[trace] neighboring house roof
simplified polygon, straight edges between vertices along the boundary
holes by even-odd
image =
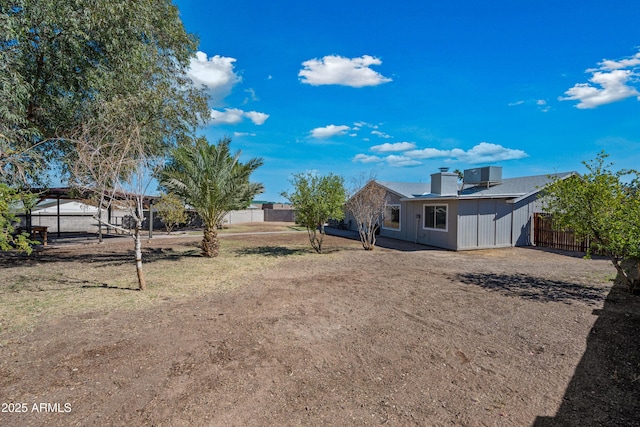
[[[405,199],[464,199],[487,198],[508,198],[512,199],[516,202],[540,191],[543,187],[557,179],[564,179],[577,173],[573,172],[565,172],[548,175],[542,175],[503,179],[500,183],[491,185],[476,185],[472,187],[465,187],[455,195],[426,194],[419,196],[406,196]]]
[[[97,212],[97,207],[86,204],[78,201],[66,200],[60,200],[60,213],[70,214],[73,213],[93,213]],[[32,210],[32,215],[37,214],[54,214],[58,212],[58,200],[46,199],[37,204]]]
[[[413,198],[422,196],[429,193],[431,191],[431,187],[430,183],[418,183],[396,182],[375,181],[375,182],[380,185],[386,188],[390,191],[404,198]]]

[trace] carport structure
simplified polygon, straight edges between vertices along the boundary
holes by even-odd
[[[90,200],[92,194],[88,192],[83,192],[70,187],[59,187],[43,189],[35,188],[28,190],[33,194],[37,196],[37,203],[30,209],[26,209],[24,214],[19,216],[24,216],[26,230],[32,235],[36,233],[41,236],[45,245],[48,233],[50,234],[49,228],[55,228],[55,234],[57,238],[61,238],[63,232],[78,232],[76,223],[76,230],[64,230],[65,226],[63,218],[74,218],[78,222],[81,217],[88,218],[89,214],[80,215],[76,214],[61,213],[61,205],[63,201],[77,201],[96,208],[94,204],[85,201]],[[56,206],[54,212],[42,215],[38,215],[38,218],[42,217],[55,218],[55,221],[49,221],[46,226],[40,225],[34,226],[33,221],[33,210],[45,200],[52,200],[50,207]],[[104,227],[110,235],[112,228],[102,222],[117,225],[112,220],[120,218],[122,221],[124,217],[116,217],[111,206],[103,210],[107,217],[103,217],[103,221],[98,221],[97,228],[97,234],[100,241],[102,240],[103,230]],[[149,229],[149,238],[153,237],[153,204],[159,198],[156,196],[143,196],[143,210],[148,211]],[[116,200],[127,200],[127,194],[116,195]],[[90,218],[95,218],[95,215],[91,215]],[[91,233],[88,229],[85,233]]]

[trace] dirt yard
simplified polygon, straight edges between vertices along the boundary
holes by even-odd
[[[221,259],[202,259],[193,248],[199,237],[155,238],[144,246],[150,290],[144,292],[125,290],[119,276],[134,277],[129,240],[46,250],[29,258],[0,258],[0,305],[20,305],[20,311],[0,310],[0,426],[145,425],[163,426],[372,425],[471,426],[640,426],[640,301],[610,283],[615,273],[608,261],[524,248],[455,253],[382,240],[384,247],[365,253],[353,240],[327,236],[328,254],[310,254],[305,232],[299,233],[224,236]],[[170,286],[189,286],[197,281],[203,285],[179,293]]]

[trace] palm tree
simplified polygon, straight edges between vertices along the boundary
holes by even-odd
[[[202,246],[202,256],[215,257],[219,254],[219,243],[217,233],[217,227],[229,211],[246,208],[254,197],[265,189],[262,184],[249,182],[250,174],[264,163],[261,158],[254,158],[243,164],[239,161],[240,151],[232,155],[229,148],[231,139],[226,137],[218,141],[218,145],[210,145],[204,136],[191,144],[179,146],[172,151],[172,157],[169,163],[160,173],[160,185],[178,196],[198,213],[204,224]]]

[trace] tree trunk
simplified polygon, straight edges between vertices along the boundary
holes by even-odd
[[[203,232],[202,249],[202,255],[206,257],[217,257],[219,254],[219,248],[220,246],[218,238],[217,229],[215,225],[212,226],[206,225]]]
[[[636,294],[640,288],[640,260],[627,259],[622,261],[613,255],[609,255],[612,263],[618,272],[618,277],[628,286],[628,291],[632,294]],[[634,269],[636,274],[634,278]]]
[[[309,239],[312,246],[317,253],[322,253],[322,246],[323,236],[324,238],[323,230],[320,231],[320,237],[318,238],[317,236],[318,232],[316,228],[312,229],[311,228],[307,228]]]
[[[142,261],[141,238],[140,227],[141,226],[137,225],[135,231],[134,239],[135,243],[136,270],[138,279],[139,290],[143,291],[146,290],[146,282],[143,271],[142,266]]]

